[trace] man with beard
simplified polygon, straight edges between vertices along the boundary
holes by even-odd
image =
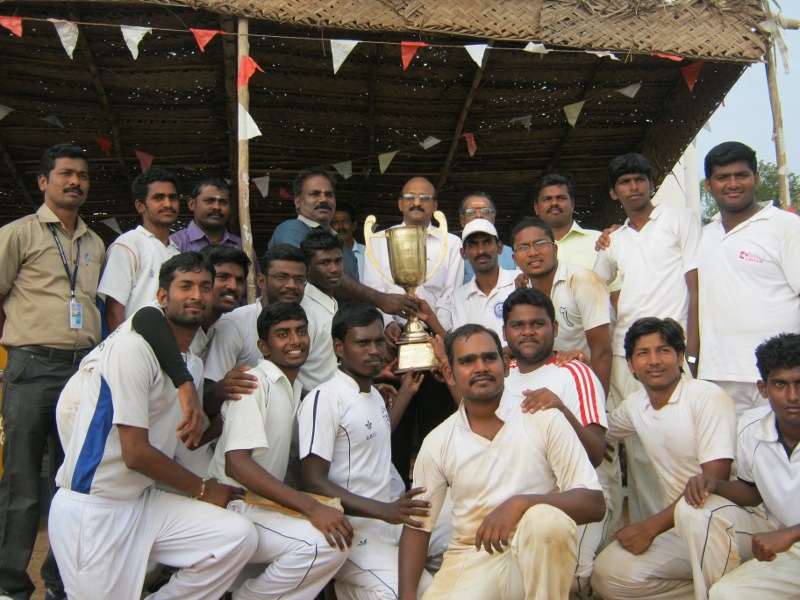
[[[119,236],[107,250],[107,262],[97,291],[105,300],[105,317],[108,330],[112,331],[140,308],[154,301],[158,287],[158,271],[164,261],[180,252],[177,246],[169,239],[171,226],[177,221],[179,205],[178,182],[174,174],[157,168],[152,168],[133,179],[132,189],[135,209],[142,217],[142,225]]]

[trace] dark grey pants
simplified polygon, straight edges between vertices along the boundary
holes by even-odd
[[[5,443],[3,447],[3,473],[0,482],[0,590],[16,599],[27,600],[34,590],[34,585],[26,571],[34,546],[40,518],[40,499],[41,468],[45,447],[49,448],[50,497],[54,492],[54,477],[63,460],[63,454],[56,428],[55,410],[60,392],[79,365],[70,362],[56,361],[10,348],[3,386],[2,409],[4,420]],[[40,571],[46,587],[58,596],[63,595],[63,588],[54,558],[50,551]]]

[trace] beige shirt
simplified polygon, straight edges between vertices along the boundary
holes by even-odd
[[[74,235],[70,240],[64,226],[49,207],[43,204],[36,213],[19,219],[0,228],[0,294],[5,296],[3,307],[6,319],[0,343],[9,347],[37,345],[70,350],[90,348],[98,343],[101,335],[100,314],[96,304],[97,288],[105,257],[105,248],[101,239],[79,217]],[[71,276],[78,258],[78,270],[75,291],[75,300],[83,305],[83,329],[70,329],[70,286],[59,251],[48,224],[54,225],[68,262]],[[80,256],[78,257],[78,240],[80,240]]]

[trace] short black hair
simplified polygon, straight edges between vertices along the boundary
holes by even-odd
[[[217,176],[208,175],[202,177],[195,182],[192,191],[192,195],[191,197],[196,199],[201,193],[203,188],[207,186],[212,186],[222,190],[229,190],[230,188],[229,184],[223,179]]]
[[[555,309],[552,301],[546,294],[535,288],[520,288],[511,293],[503,303],[503,324],[506,326],[510,313],[516,305],[529,305],[538,307],[544,309],[551,321],[551,323],[555,323]]]
[[[58,144],[50,147],[42,154],[37,172],[37,176],[43,176],[48,179],[51,172],[55,167],[56,160],[59,158],[68,158],[83,159],[89,166],[89,161],[83,148],[72,144]]]
[[[239,248],[221,244],[209,244],[201,249],[199,252],[204,259],[214,266],[226,263],[234,263],[242,267],[246,278],[251,264],[251,261],[245,252]]]
[[[212,277],[212,283],[215,276],[215,271],[214,266],[203,257],[199,252],[189,251],[173,256],[162,264],[159,271],[159,287],[168,291],[171,284],[174,280],[178,272],[182,273],[208,271]]]
[[[336,178],[332,173],[326,169],[321,167],[312,167],[299,172],[293,183],[293,191],[294,197],[299,197],[302,192],[303,186],[307,179],[316,176],[325,176],[329,181],[335,193]]]
[[[172,183],[175,187],[176,191],[180,191],[178,179],[175,174],[160,168],[154,167],[138,175],[134,180],[132,184],[132,195],[135,202],[137,200],[143,203],[146,201],[150,183],[163,182]]]
[[[709,179],[713,173],[714,167],[721,166],[726,166],[735,162],[741,161],[745,161],[751,171],[755,174],[758,172],[757,158],[756,153],[752,148],[740,142],[734,141],[728,141],[720,144],[711,149],[704,158],[704,170],[706,179]]]
[[[454,367],[454,360],[453,347],[456,340],[462,338],[468,339],[474,335],[482,333],[486,333],[490,335],[497,346],[498,352],[502,358],[503,352],[503,347],[498,335],[494,330],[479,324],[469,323],[459,327],[448,334],[445,339],[445,349],[450,367]]]
[[[609,163],[608,172],[609,188],[614,188],[617,181],[621,176],[631,174],[644,174],[651,183],[653,179],[653,169],[651,164],[644,155],[637,153],[628,153],[615,158]]]
[[[492,197],[488,193],[481,191],[475,191],[463,197],[459,205],[458,212],[460,216],[464,216],[465,212],[465,206],[468,199],[472,197],[478,197],[486,199],[488,201],[493,212],[496,214],[496,205]]]
[[[639,338],[648,335],[656,333],[660,335],[663,340],[679,354],[685,353],[686,346],[683,327],[678,322],[671,318],[662,319],[654,317],[645,317],[637,320],[633,323],[625,334],[624,345],[626,361],[632,358],[635,345]]]
[[[260,311],[257,321],[257,332],[260,339],[267,342],[271,328],[279,323],[286,321],[295,320],[304,321],[308,325],[308,319],[306,313],[300,304],[293,302],[278,302],[269,304]]]
[[[767,340],[757,347],[755,353],[757,366],[762,380],[767,383],[770,372],[779,369],[790,369],[800,366],[800,334],[794,333],[782,333]]]
[[[551,173],[538,180],[535,185],[533,191],[533,203],[537,202],[540,193],[543,188],[551,186],[563,186],[567,188],[569,198],[574,202],[575,198],[573,185],[570,179],[565,176],[559,174]]]
[[[543,230],[550,239],[550,241],[555,243],[554,234],[550,225],[545,221],[538,217],[533,216],[531,217],[527,217],[521,221],[513,228],[510,239],[511,241],[512,251],[514,248],[517,235],[525,229],[534,227]]]
[[[370,325],[377,321],[383,322],[383,317],[381,312],[376,308],[370,304],[359,302],[346,302],[341,305],[333,317],[331,327],[331,334],[333,339],[344,341],[347,333],[351,329],[359,327],[365,327]]]
[[[336,208],[336,212],[346,212],[349,216],[352,222],[355,223],[356,221],[356,215],[354,207],[350,203],[344,202],[337,202]]]
[[[307,234],[301,243],[300,248],[308,265],[316,252],[338,249],[343,250],[343,241],[337,236],[321,228],[316,228]]]
[[[298,247],[284,243],[273,246],[266,251],[263,256],[261,262],[261,272],[267,276],[271,263],[277,261],[284,261],[302,263],[307,266],[306,257]]]

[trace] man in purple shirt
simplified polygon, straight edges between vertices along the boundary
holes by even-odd
[[[182,252],[193,251],[199,252],[202,248],[210,244],[222,244],[242,249],[242,239],[228,232],[226,226],[230,216],[230,194],[229,185],[223,179],[212,176],[205,176],[196,182],[192,192],[192,196],[188,201],[188,207],[194,217],[189,226],[172,234],[170,238]]]

